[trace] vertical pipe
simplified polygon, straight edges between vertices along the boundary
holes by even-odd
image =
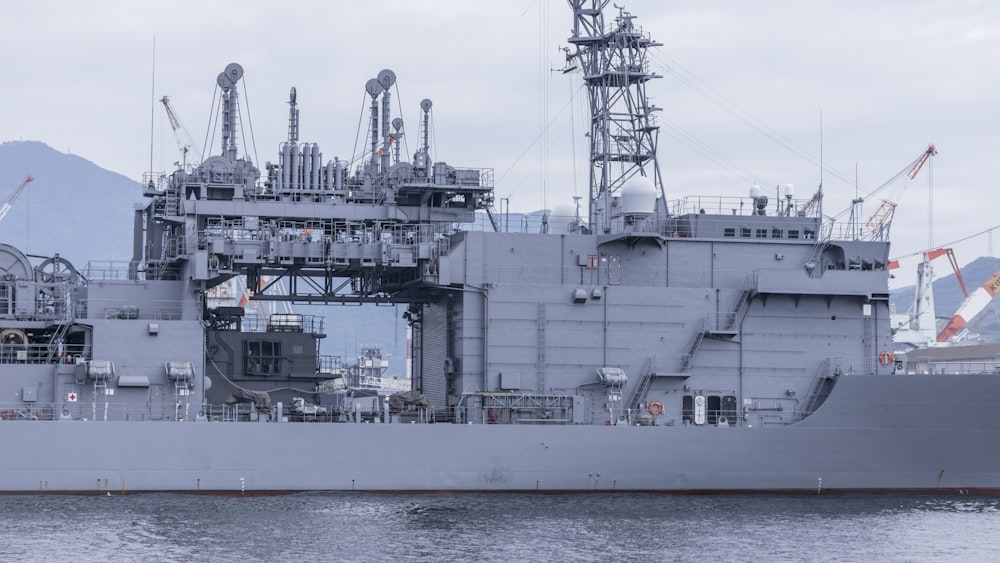
[[[290,181],[291,157],[291,143],[284,143],[281,148],[280,162],[281,172],[281,177],[280,192],[284,192],[289,189]]]
[[[382,174],[387,173],[389,168],[391,155],[390,150],[390,138],[389,134],[390,116],[390,100],[391,94],[387,87],[382,96],[382,125],[381,129],[383,141],[383,145],[381,155],[381,170]]]
[[[290,183],[289,188],[296,191],[299,187],[299,150],[297,144],[291,144],[290,153],[291,168],[290,173]]]
[[[313,172],[312,183],[312,190],[318,191],[321,189],[319,183],[319,174],[320,170],[323,166],[319,153],[319,143],[313,143],[312,161],[313,159],[312,168]]]

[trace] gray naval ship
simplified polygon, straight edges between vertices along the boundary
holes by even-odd
[[[824,221],[822,191],[798,200],[790,186],[772,197],[755,187],[747,197],[667,199],[656,160],[658,129],[644,87],[657,76],[648,67],[647,49],[657,45],[623,8],[605,18],[606,0],[573,0],[572,64],[580,69],[591,104],[589,196],[580,211],[510,231],[494,209],[493,173],[433,160],[428,141],[431,101],[421,102],[420,146],[408,161],[400,156],[402,122],[389,111],[395,74],[384,70],[364,86],[370,98],[370,146],[359,160],[324,160],[318,144],[298,140],[299,108],[292,89],[287,139],[274,162],[260,168],[237,148],[241,66],[232,63],[219,75],[221,152],[189,167],[151,177],[134,215],[134,255],[130,263],[94,262],[79,270],[59,255],[33,262],[15,247],[0,245],[0,490],[8,492],[92,492],[173,491],[242,494],[310,490],[429,491],[899,491],[1000,492],[1000,376],[979,374],[910,374],[892,352],[888,300],[888,224]],[[212,295],[234,279],[243,279],[257,302],[402,303],[412,335],[411,380],[405,391],[364,386],[319,352],[324,319],[291,312],[254,317]],[[477,216],[491,218],[491,229],[473,229]]]

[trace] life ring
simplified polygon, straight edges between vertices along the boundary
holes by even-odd
[[[662,403],[658,401],[651,401],[646,404],[646,407],[650,414],[654,416],[658,416],[662,414],[664,410],[664,407]]]
[[[883,365],[889,365],[893,363],[895,359],[893,353],[886,351],[882,351],[879,355],[879,362]]]

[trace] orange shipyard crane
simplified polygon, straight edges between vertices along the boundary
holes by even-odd
[[[969,296],[952,248],[940,248],[920,252],[922,259],[917,268],[918,279],[916,284],[913,304],[905,314],[893,314],[890,321],[893,333],[893,340],[897,347],[897,351],[903,351],[902,346],[915,347],[924,347],[938,345],[934,299],[932,283],[934,278],[931,261],[942,256],[947,256],[964,295]],[[886,269],[891,270],[900,268],[900,257],[889,262]]]
[[[969,293],[967,289],[952,248],[940,248],[932,250],[924,251],[891,260],[887,266],[888,270],[896,269],[900,267],[900,259],[918,254],[923,255],[926,261],[932,261],[941,256],[947,255],[953,271],[965,297],[969,297]]]
[[[895,208],[900,194],[905,185],[905,183],[887,198],[883,198],[880,205],[872,214],[865,224],[866,229],[874,239],[884,232],[887,232],[892,220]],[[927,162],[931,157],[938,154],[935,145],[931,144],[921,155],[910,164],[908,168],[904,168],[906,180],[914,180]],[[866,197],[870,197],[899,179],[903,172],[901,172]]]
[[[28,175],[24,181],[20,185],[0,206],[0,222],[4,221],[3,220],[10,210],[18,197],[29,183],[33,181],[33,176]]]
[[[920,171],[932,156],[938,154],[935,145],[930,145],[922,153],[888,180],[881,185],[863,196],[855,198],[849,207],[833,216],[827,218],[832,222],[838,221],[844,216],[849,214],[848,223],[849,229],[857,238],[867,240],[888,240],[890,228],[897,200],[910,180],[915,179]],[[881,204],[867,220],[862,222],[861,207],[866,201],[884,192],[892,186],[896,186],[889,196],[881,197]],[[821,203],[822,193],[820,190],[807,205],[811,208]],[[903,177],[908,181],[897,184]]]
[[[942,343],[953,342],[966,325],[982,312],[990,303],[995,295],[1000,291],[1000,270],[998,270],[970,295],[968,295],[947,325],[937,334],[937,342]]]

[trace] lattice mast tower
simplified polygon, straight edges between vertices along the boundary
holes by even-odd
[[[656,192],[655,219],[662,219],[668,215],[657,157],[658,128],[653,113],[659,109],[650,104],[645,87],[647,82],[660,76],[649,71],[647,48],[660,46],[634,24],[634,16],[617,6],[619,13],[610,28],[605,29],[604,10],[610,0],[568,0],[574,14],[573,34],[568,41],[576,47],[575,57],[581,69],[588,94],[591,117],[590,134],[590,185],[589,220],[591,228],[598,233],[617,230],[619,212],[614,208],[615,197],[626,182],[636,176],[648,178]]]

